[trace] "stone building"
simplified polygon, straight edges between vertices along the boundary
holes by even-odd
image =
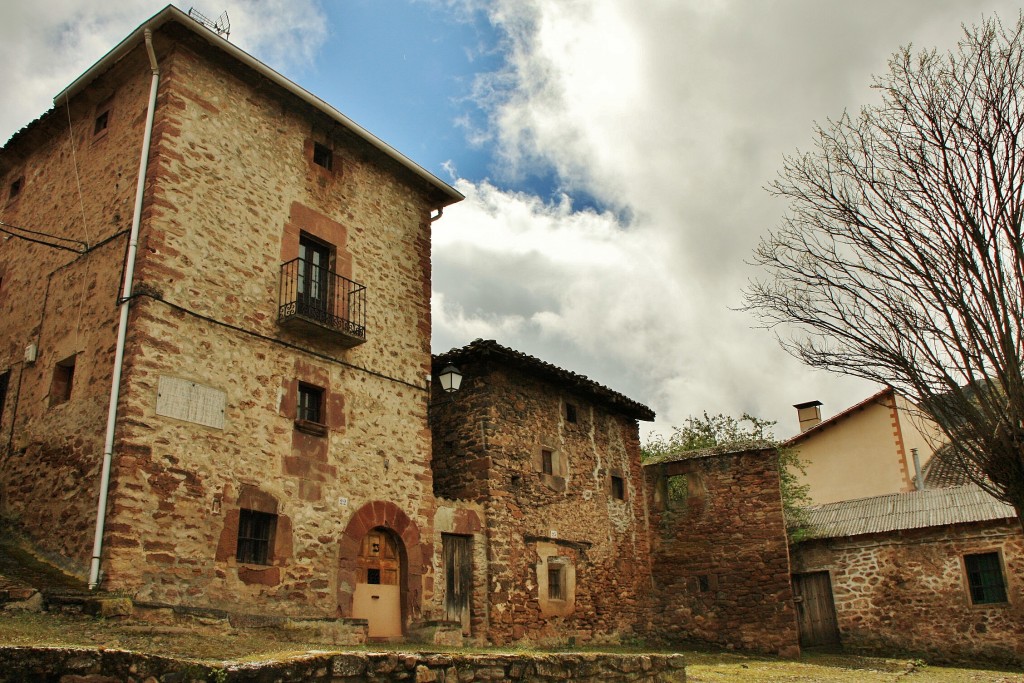
[[[786,656],[799,656],[797,625],[790,574],[790,561],[780,487],[778,455],[771,445],[756,442],[737,448],[724,447],[661,456],[644,464],[652,549],[653,604],[651,636],[668,643],[696,642]]]
[[[852,651],[912,653],[934,661],[986,659],[1020,664],[1024,659],[1024,537],[1012,507],[994,499],[973,485],[909,492],[827,504],[813,509],[809,520],[814,538],[793,548],[794,587],[797,594],[801,640],[806,645],[839,644]]]
[[[782,445],[795,449],[806,470],[796,474],[802,483],[809,486],[809,496],[815,505],[870,496],[915,490],[917,470],[926,466],[936,448],[943,440],[939,427],[918,408],[890,387],[886,387],[870,397],[825,420],[821,419],[820,402],[812,401],[796,405],[801,431]]]
[[[75,573],[144,601],[287,615],[366,617],[373,602],[370,634],[393,635],[421,619],[434,590],[433,525],[437,513],[431,482],[427,376],[430,372],[430,237],[432,221],[461,195],[323,102],[170,5],[143,24],[55,98],[54,107],[11,138],[0,152],[0,213],[6,236],[0,250],[0,513]],[[116,391],[116,416],[109,412],[112,385]]]
[[[483,508],[483,527],[477,536],[466,540],[475,547],[486,544],[486,563],[467,567],[475,589],[468,607],[472,619],[494,644],[525,642],[552,644],[616,641],[645,634],[649,618],[650,552],[637,420],[653,420],[652,410],[589,379],[490,341],[479,340],[434,358],[435,399],[432,405],[434,491],[441,499],[471,502]],[[436,378],[450,364],[463,374],[460,391],[445,397]]]

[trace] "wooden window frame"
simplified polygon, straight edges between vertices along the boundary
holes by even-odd
[[[278,515],[274,513],[263,512],[246,508],[240,508],[239,515],[237,541],[235,558],[238,563],[263,566],[270,566],[273,562],[273,554]]]
[[[964,579],[969,605],[977,607],[988,607],[1005,605],[1009,604],[1009,594],[1004,563],[1001,551],[997,549],[979,552],[967,553],[962,554],[962,564],[964,572]],[[984,578],[985,573],[990,575],[994,573],[999,583],[986,582]],[[980,562],[994,560],[994,569],[981,567]],[[976,590],[981,590],[981,599],[976,598]],[[995,591],[995,595],[988,595],[990,591]]]
[[[548,580],[547,587],[547,600],[565,602],[567,589],[565,584],[566,580],[566,562],[549,557],[546,563],[546,567]]]

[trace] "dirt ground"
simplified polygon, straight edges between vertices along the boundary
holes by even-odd
[[[30,645],[121,649],[213,661],[250,661],[277,658],[313,650],[322,651],[333,649],[321,643],[292,640],[287,632],[263,629],[214,633],[195,631],[187,628],[133,624],[75,614],[0,611],[0,646]],[[908,659],[889,659],[836,654],[809,653],[797,661],[724,653],[687,651],[687,679],[693,683],[762,682],[791,682],[801,681],[862,683],[898,681],[908,683],[932,681],[949,683],[961,681],[995,683],[1024,683],[1024,671],[939,667]],[[376,645],[369,649],[380,650],[382,646]],[[399,649],[417,649],[411,645]],[[631,650],[615,649],[619,653]]]

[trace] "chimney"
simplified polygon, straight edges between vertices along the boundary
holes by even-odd
[[[821,422],[820,401],[812,401],[804,403],[793,405],[797,410],[801,433],[802,433],[815,426]]]

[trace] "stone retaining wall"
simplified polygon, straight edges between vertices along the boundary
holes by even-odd
[[[596,653],[502,654],[357,653],[313,654],[287,660],[237,664],[212,664],[113,650],[0,647],[0,683],[12,683],[28,680],[57,681],[61,683],[185,683],[213,681],[235,682],[292,681],[320,681],[336,683],[411,681],[418,683],[472,683],[476,681],[591,681],[633,683],[682,683],[686,680],[684,656],[669,654],[621,655]]]

